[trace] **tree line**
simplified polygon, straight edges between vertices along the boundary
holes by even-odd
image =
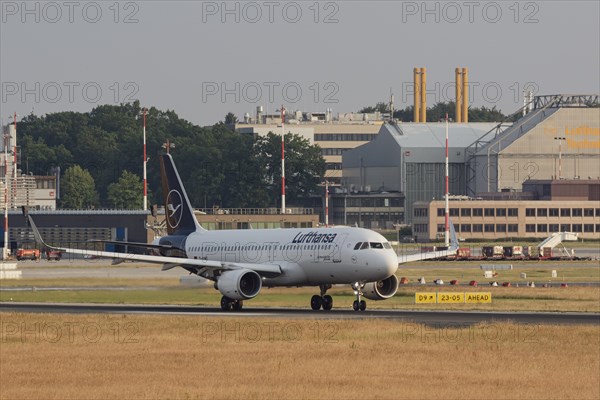
[[[62,112],[38,116],[32,114],[25,117],[17,124],[20,148],[22,172],[37,175],[52,175],[59,166],[61,173],[59,208],[106,208],[141,209],[143,204],[142,179],[143,170],[142,109],[137,102],[118,105],[101,105],[86,113]],[[148,109],[146,119],[147,154],[149,158],[147,168],[149,204],[162,204],[158,155],[165,152],[163,145],[168,141],[174,145],[171,151],[193,207],[279,207],[281,188],[281,136],[270,133],[262,138],[234,132],[230,126],[222,122],[206,127],[197,126],[181,118],[172,110],[164,111],[153,107]],[[289,133],[285,135],[286,157],[286,199],[292,205],[298,198],[317,193],[326,167],[319,148],[302,137]]]
[[[469,107],[469,122],[502,122],[508,117],[495,107],[490,108],[484,106],[480,107]],[[455,102],[439,102],[427,108],[426,122],[437,122],[445,120],[445,116],[447,112],[449,120],[455,120]],[[394,118],[399,121],[406,122],[412,122],[414,117],[414,106],[411,105],[399,110],[394,110]],[[383,113],[390,113],[390,103],[379,102],[374,106],[368,106],[361,109],[358,113],[372,113],[377,111]]]

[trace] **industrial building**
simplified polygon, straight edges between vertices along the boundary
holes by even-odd
[[[513,123],[449,123],[449,194],[475,197],[483,192],[522,191],[524,181],[534,179],[600,179],[600,115],[597,95],[555,95],[551,96],[536,96],[523,109],[527,112]],[[405,218],[395,223],[413,223],[413,205],[415,201],[430,201],[444,198],[445,152],[445,123],[385,123],[373,141],[346,152],[343,157],[344,178],[341,186],[349,193],[365,193],[386,191],[402,193],[405,197]]]
[[[488,193],[476,198],[465,196],[453,196],[450,200],[449,215],[460,239],[498,239],[508,237],[529,237],[544,238],[555,232],[576,232],[581,239],[600,239],[600,179],[588,180],[531,180],[523,183],[523,192],[504,192]],[[413,233],[419,242],[440,239],[445,233],[445,206],[443,200],[434,200],[427,202],[414,202]]]

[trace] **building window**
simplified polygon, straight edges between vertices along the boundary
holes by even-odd
[[[529,217],[534,217],[535,215],[535,209],[533,208],[526,208],[526,216]]]
[[[461,224],[460,226],[461,232],[471,232],[471,224]]]
[[[437,216],[440,217],[445,216],[445,209],[443,208],[438,208],[437,211]]]
[[[314,141],[369,141],[374,139],[378,134],[314,134]]]
[[[483,209],[481,208],[473,208],[473,214],[471,214],[475,217],[479,217],[483,216]]]
[[[567,232],[571,231],[571,225],[569,224],[561,224],[560,227],[560,231],[563,232]]]
[[[596,224],[596,233],[600,233],[600,224]]]
[[[572,224],[572,231],[575,232],[582,232],[582,224]]]
[[[596,208],[595,211],[595,215],[596,217],[600,217],[600,208]]]
[[[508,232],[518,232],[518,224],[508,224],[507,229],[508,227]]]
[[[590,208],[585,208],[583,212],[583,215],[586,217],[593,217],[594,215],[594,209]]]
[[[437,231],[438,233],[445,232],[445,224],[437,224]]]
[[[471,215],[471,209],[469,208],[462,208],[461,211],[461,216],[466,217],[470,217]]]
[[[537,224],[537,232],[547,232],[547,224]]]
[[[449,211],[449,216],[453,217],[458,217],[459,215],[459,209],[457,208],[450,208]]]
[[[538,208],[537,211],[537,216],[540,217],[546,217],[548,213],[547,209],[545,208]]]
[[[414,211],[414,216],[417,217],[427,217],[428,215],[428,209],[426,208],[415,208]]]
[[[485,232],[495,232],[495,228],[494,224],[485,224],[484,228],[485,230]]]
[[[536,225],[534,224],[526,224],[525,230],[529,233],[536,232],[536,229],[535,231]]]
[[[557,208],[550,208],[549,211],[549,216],[554,217],[558,217],[559,215],[559,209]]]
[[[570,217],[571,215],[571,209],[567,208],[561,208],[560,211],[560,216],[563,217]]]
[[[496,216],[499,217],[505,217],[507,215],[506,210],[506,208],[496,208]]]
[[[549,232],[558,232],[559,230],[559,224],[549,224]]]
[[[496,232],[506,232],[507,230],[507,225],[505,224],[497,224],[496,227]]]
[[[494,216],[494,208],[485,208],[484,215],[487,216]]]
[[[481,224],[474,224],[472,225],[473,231],[474,232],[483,232],[483,225]]]
[[[518,217],[518,208],[508,208],[508,216],[511,217]]]
[[[575,217],[580,217],[584,214],[583,213],[581,208],[573,208],[572,211],[572,216]]]
[[[583,232],[594,232],[594,225],[592,224],[584,224],[583,230],[585,231]]]

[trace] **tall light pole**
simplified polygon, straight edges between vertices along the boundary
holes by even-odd
[[[284,143],[285,139],[285,130],[284,126],[285,116],[285,109],[283,105],[282,105],[280,110],[281,114],[282,129],[281,138],[281,213],[284,214],[286,213],[285,192],[285,147]]]
[[[3,144],[4,150],[4,200],[4,245],[3,249],[2,258],[4,261],[7,257],[8,253],[8,194],[8,161],[8,144],[10,136],[10,129],[7,124],[6,130],[4,134],[4,140]]]
[[[165,149],[166,149],[166,153],[169,154],[171,149],[175,148],[175,144],[169,141],[171,140],[167,139],[168,140],[164,143],[163,143],[161,147]]]
[[[146,118],[147,108],[144,108],[143,111],[143,210],[148,210],[147,203],[147,158],[146,135]]]
[[[559,180],[562,179],[562,143],[565,139],[566,141],[566,137],[554,137],[554,140],[558,140],[559,142],[559,149],[558,168],[558,178]]]
[[[448,115],[446,112],[446,118],[445,141],[445,246],[449,248],[449,172],[448,143]]]

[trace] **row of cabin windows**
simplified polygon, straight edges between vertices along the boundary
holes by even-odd
[[[196,246],[191,248],[189,252],[208,252],[233,251],[251,251],[274,250],[291,250],[326,250],[330,249],[334,246],[330,244],[289,244],[287,245],[267,245],[257,246],[253,245],[241,246],[238,245],[234,246]]]

